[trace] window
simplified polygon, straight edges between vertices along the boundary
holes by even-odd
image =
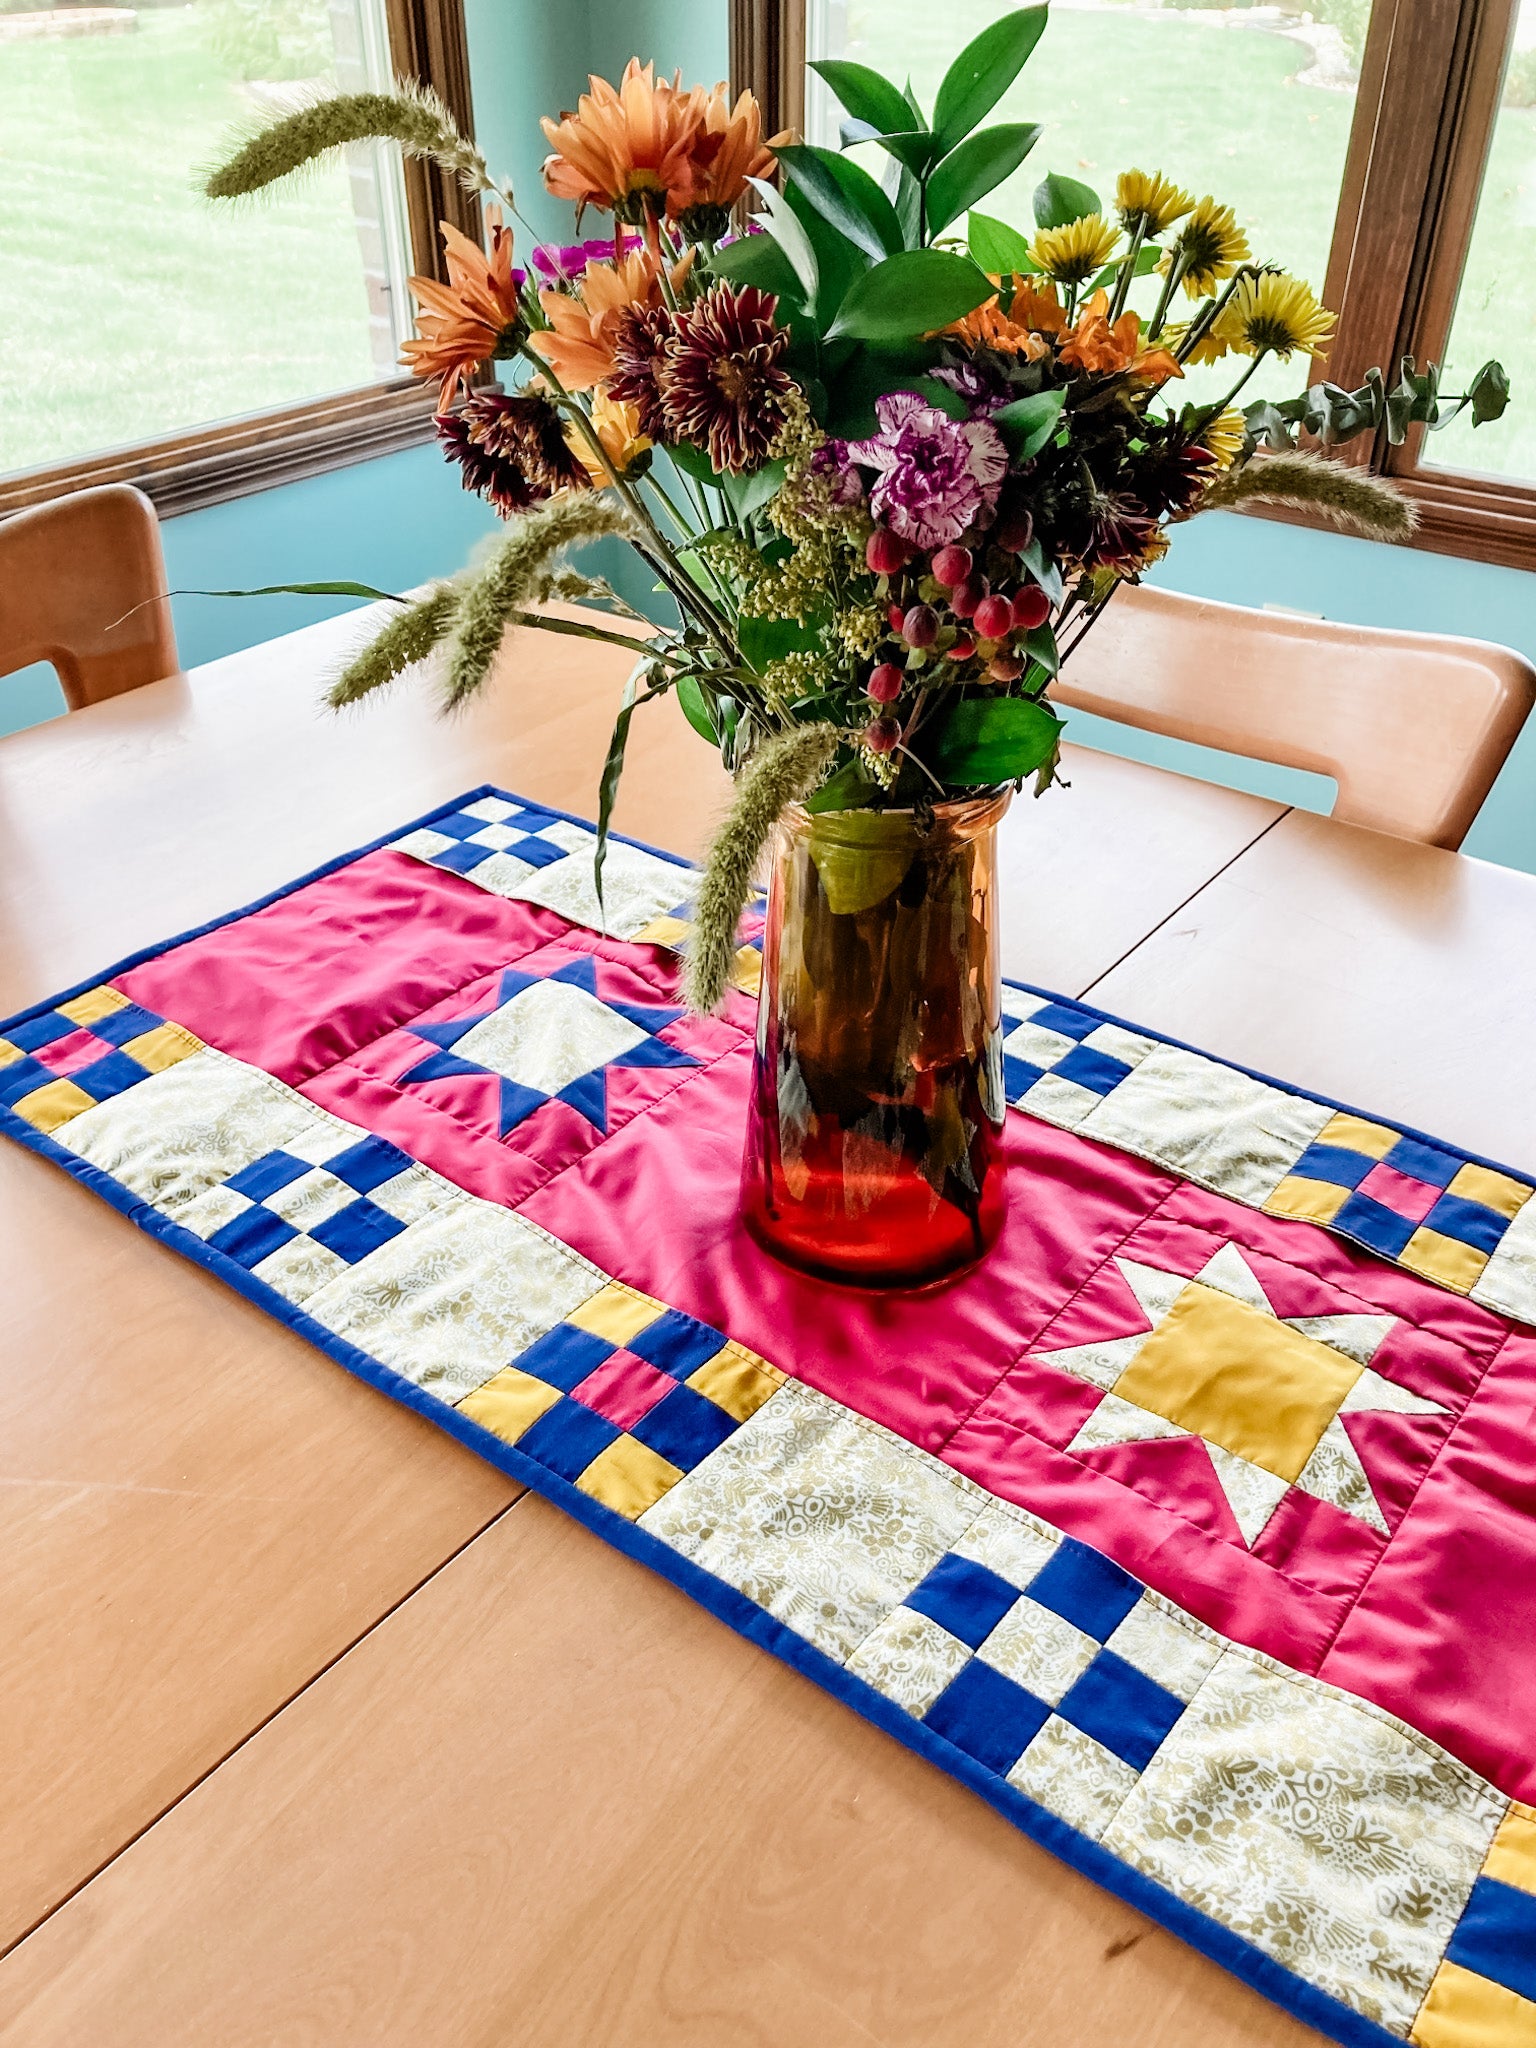
[[[1422,545],[1536,569],[1536,278],[1528,258],[1536,222],[1536,0],[1314,0],[1278,8],[1237,0],[1053,0],[1050,28],[996,117],[1044,120],[1047,131],[1022,169],[985,202],[986,210],[1027,228],[1033,187],[1048,169],[1069,173],[1107,195],[1121,167],[1158,169],[1231,202],[1255,249],[1309,278],[1341,317],[1323,374],[1346,385],[1408,353],[1447,365],[1446,389],[1456,390],[1492,355],[1509,369],[1515,401],[1503,421],[1473,430],[1466,418],[1434,434],[1415,428],[1403,448],[1375,447],[1369,458],[1419,501]],[[923,86],[1000,8],[986,0],[733,0],[733,55],[738,81],[777,90],[775,122],[802,124],[810,141],[837,146],[837,104],[796,56],[847,56]],[[1296,363],[1266,366],[1249,390],[1256,396],[1295,392],[1307,375]]]
[[[397,370],[398,345],[411,328],[407,273],[435,267],[435,217],[419,171],[409,185],[394,153],[374,144],[248,207],[215,209],[196,191],[196,175],[236,133],[323,91],[387,86],[394,69],[428,78],[465,114],[463,66],[449,63],[455,21],[425,0],[186,0],[185,4],[35,9],[0,0],[0,240],[8,254],[4,349],[0,351],[0,511],[92,482],[130,477],[173,511],[425,434],[428,404]]]

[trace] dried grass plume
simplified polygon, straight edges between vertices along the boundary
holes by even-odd
[[[1298,453],[1256,456],[1241,468],[1216,480],[1198,501],[1197,510],[1231,509],[1246,503],[1270,502],[1319,511],[1341,528],[1379,541],[1400,542],[1410,537],[1418,523],[1414,505],[1390,484],[1346,463]]]
[[[755,754],[739,780],[732,808],[710,846],[698,892],[687,966],[687,999],[694,1012],[708,1015],[720,1006],[734,963],[737,925],[751,890],[759,858],[777,819],[788,805],[810,795],[820,783],[840,743],[839,729],[827,722],[798,727],[771,740]]]
[[[450,630],[460,595],[459,585],[451,581],[438,584],[428,595],[391,618],[373,640],[360,650],[335,678],[327,692],[327,704],[337,710],[356,703],[391,682],[406,669],[427,657]]]
[[[521,517],[466,586],[457,609],[444,694],[445,708],[454,709],[466,702],[486,682],[507,625],[522,611],[559,588],[564,579],[552,570],[556,556],[568,548],[608,536],[632,537],[635,529],[629,511],[603,494],[581,491],[562,493]]]
[[[210,199],[238,199],[263,189],[296,170],[350,144],[371,139],[394,140],[407,156],[430,159],[455,176],[470,193],[497,190],[480,151],[458,128],[448,108],[433,91],[410,82],[398,81],[393,92],[332,95],[316,100],[263,127],[206,175],[202,189]]]

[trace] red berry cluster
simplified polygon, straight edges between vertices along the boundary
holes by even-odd
[[[896,654],[879,660],[866,680],[867,695],[879,706],[892,705],[912,678],[903,664],[914,652],[921,658],[910,666],[921,670],[930,658],[960,664],[981,656],[986,664],[981,679],[1005,685],[1017,680],[1027,665],[1027,654],[1015,642],[1050,619],[1051,599],[1016,559],[1031,537],[1030,521],[1026,515],[996,524],[979,550],[951,544],[927,557],[888,528],[877,527],[865,545],[869,571],[887,581],[889,636],[900,644]],[[878,716],[866,731],[865,742],[874,752],[891,752],[902,736],[894,716]]]

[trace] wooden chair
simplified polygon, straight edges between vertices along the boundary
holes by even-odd
[[[1051,688],[1052,701],[1139,728],[1336,779],[1336,819],[1449,849],[1459,848],[1536,698],[1536,668],[1513,649],[1467,638],[1317,621],[1204,600],[1145,585],[1119,590]]]
[[[0,678],[40,660],[53,663],[70,710],[81,708],[175,673],[179,668],[156,512],[144,493],[126,484],[112,484],[75,493],[0,521]]]

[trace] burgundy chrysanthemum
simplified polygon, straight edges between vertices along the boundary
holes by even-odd
[[[640,432],[653,441],[663,441],[670,436],[657,379],[666,347],[677,331],[674,316],[665,305],[646,306],[637,304],[628,307],[618,316],[611,344],[615,370],[608,387],[611,398],[636,406]]]
[[[449,458],[460,466],[465,488],[486,498],[503,518],[511,518],[565,488],[588,486],[588,473],[565,440],[560,417],[548,400],[537,394],[474,393],[457,413],[436,416],[436,432]]]
[[[780,364],[789,344],[788,330],[775,326],[776,297],[755,288],[716,283],[694,306],[677,315],[675,334],[666,345],[657,375],[668,438],[704,446],[717,473],[744,472],[761,467],[786,416],[785,403],[793,383]]]

